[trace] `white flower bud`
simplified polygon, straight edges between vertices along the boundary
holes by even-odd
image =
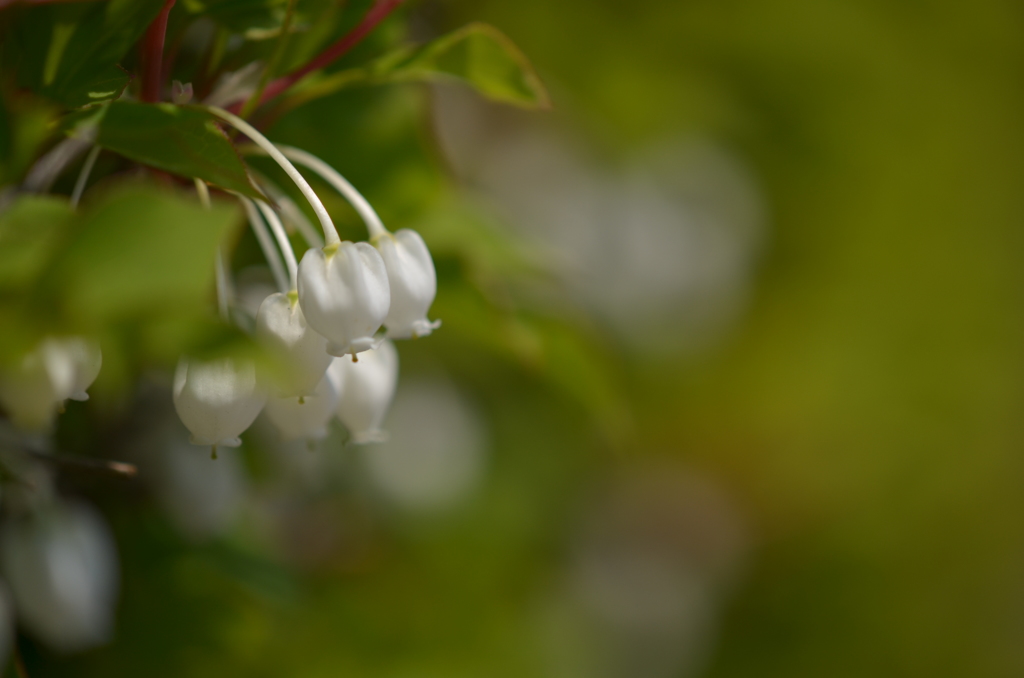
[[[298,286],[299,300],[308,325],[328,339],[327,352],[335,356],[358,353],[372,348],[379,342],[373,337],[387,315],[390,304],[390,296],[387,272],[380,254],[370,244],[343,242],[337,248],[311,249],[306,252],[299,265]]]
[[[349,359],[338,359],[328,371],[340,370],[343,374],[344,384],[337,412],[340,420],[348,429],[354,443],[380,442],[386,439],[386,434],[380,428],[391,402],[397,382],[399,364],[397,351],[392,342],[386,340],[376,349],[367,351],[356,363]]]
[[[300,439],[317,440],[325,438],[328,434],[327,425],[335,414],[343,387],[343,373],[332,367],[322,378],[313,395],[302,398],[269,398],[265,410],[267,416],[280,432],[283,439],[288,440]],[[334,362],[350,361],[350,358],[335,358]]]
[[[289,371],[283,376],[283,383],[276,384],[279,389],[278,395],[282,397],[312,395],[324,375],[333,358],[326,352],[327,339],[309,327],[297,299],[286,294],[276,293],[267,297],[260,306],[256,319],[256,333],[269,347],[283,355]]]
[[[113,539],[103,518],[86,504],[73,503],[56,506],[31,519],[6,522],[0,535],[0,563],[11,588],[20,620],[38,638],[58,650],[71,651],[83,649],[105,642],[109,637],[113,624],[113,609],[118,590],[119,568]]]
[[[227,358],[204,362],[182,358],[178,364],[174,380],[173,397],[175,408],[180,418],[192,435],[190,439],[193,444],[232,447],[238,447],[241,443],[238,436],[250,426],[264,405],[265,396],[258,386],[255,365],[250,361],[237,361]]]
[[[417,232],[407,229],[402,229],[393,234],[385,234],[374,239],[374,244],[380,252],[387,270],[391,299],[389,311],[384,321],[388,337],[398,339],[414,338],[426,336],[440,326],[440,321],[430,322],[426,316],[436,294],[437,285],[435,268],[429,251],[421,236]]]
[[[48,428],[65,399],[88,400],[86,390],[98,375],[102,362],[102,355],[98,344],[79,337],[62,338],[47,338],[35,349],[23,357],[19,363],[0,374],[0,401],[14,423],[20,427],[31,430],[38,430]]]

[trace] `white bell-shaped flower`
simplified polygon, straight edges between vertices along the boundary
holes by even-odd
[[[304,439],[309,440],[320,440],[328,435],[328,424],[335,414],[343,387],[344,374],[334,368],[332,362],[332,366],[323,377],[312,395],[300,399],[295,397],[285,398],[269,398],[265,408],[266,415],[277,428],[284,440]],[[350,358],[335,358],[334,363],[350,361]]]
[[[32,430],[44,429],[50,426],[65,399],[88,400],[86,390],[98,375],[103,360],[99,345],[81,337],[51,338],[46,339],[11,368],[3,370],[0,374],[0,400],[12,421],[21,428]]]
[[[385,340],[378,348],[368,351],[355,362],[349,359],[338,359],[328,371],[338,370],[343,373],[344,385],[337,411],[339,419],[348,428],[353,443],[380,442],[388,437],[380,428],[392,400],[397,383],[399,363],[397,350],[392,342]]]
[[[440,321],[430,322],[426,316],[436,294],[437,285],[435,268],[429,251],[421,236],[417,232],[403,228],[393,234],[387,233],[374,239],[374,244],[380,252],[387,270],[391,300],[389,311],[384,321],[388,337],[398,339],[425,337],[440,326]]]
[[[256,319],[256,334],[271,349],[284,357],[287,371],[276,379],[277,395],[281,397],[300,397],[312,395],[323,378],[333,358],[326,351],[327,339],[308,326],[296,297],[280,293],[268,295],[260,306]]]
[[[308,325],[328,339],[327,352],[334,356],[359,353],[373,348],[378,342],[374,337],[388,313],[390,298],[387,270],[379,252],[367,243],[342,242],[336,249],[332,246],[322,249],[313,248],[307,251],[300,262],[298,274],[298,289],[299,301]]]
[[[241,443],[239,436],[251,425],[263,407],[266,399],[257,382],[256,369],[252,361],[223,358],[210,361],[189,360],[183,357],[179,360],[174,379],[173,397],[175,408],[180,418],[191,433],[191,443],[199,445],[238,447]]]
[[[87,401],[89,397],[86,391],[92,384],[98,376],[102,366],[102,353],[98,344],[79,337],[72,337],[64,339],[51,339],[43,344],[48,346],[47,350],[56,353],[62,353],[71,361],[73,368],[72,378],[67,398],[78,401]]]
[[[108,641],[113,625],[113,617],[119,582],[118,563],[114,541],[103,518],[89,506],[80,503],[59,504],[30,519],[17,519],[7,522],[0,533],[0,563],[13,594],[19,619],[33,634],[53,648],[64,651],[80,650]]]

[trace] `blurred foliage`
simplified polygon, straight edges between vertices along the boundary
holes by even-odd
[[[18,75],[19,84],[70,107],[118,98],[131,77],[118,63],[136,42],[162,7],[161,0],[116,0],[108,2],[57,3],[7,9],[7,13],[17,12],[22,14],[4,21],[4,68]]]
[[[752,520],[759,547],[749,567],[749,580],[729,612],[708,676],[1011,676],[1024,670],[1019,644],[1022,515],[1021,451],[1021,201],[1024,100],[1020,93],[1024,16],[1015,3],[758,0],[740,2],[448,3],[447,21],[476,17],[499,25],[534,59],[562,107],[616,158],[679,132],[712,135],[749,158],[770,200],[772,231],[747,316],[714,351],[669,365],[637,357],[629,390],[645,434],[637,448],[672,454],[729,480]]]
[[[22,637],[29,675],[107,676],[532,676],[557,675],[545,661],[539,607],[567,561],[576,515],[597,480],[644,458],[671,458],[708,474],[735,496],[755,545],[705,671],[709,676],[1013,676],[1024,670],[1018,644],[1024,535],[1020,411],[1024,404],[1020,281],[1024,14],[1009,0],[969,3],[778,0],[623,2],[615,0],[438,0],[400,12],[336,65],[294,92],[295,104],[256,112],[271,139],[315,151],[361,189],[391,228],[416,227],[434,252],[440,286],[433,312],[445,325],[428,339],[400,345],[403,375],[445,373],[481,404],[494,442],[484,485],[455,511],[434,517],[401,513],[364,485],[353,449],[321,449],[347,471],[326,490],[290,499],[287,532],[296,543],[317,525],[334,540],[326,556],[306,562],[261,540],[251,515],[230,535],[195,546],[172,529],[141,483],[62,475],[63,488],[96,500],[115,527],[124,571],[117,637],[111,645],[82,655],[58,656]],[[538,259],[450,179],[428,130],[430,94],[401,81],[452,75],[499,101],[541,105],[547,96],[518,55],[522,48],[552,91],[555,121],[575,128],[615,164],[681,133],[712,137],[751,162],[768,199],[773,230],[743,319],[706,352],[655,356],[630,351],[568,303],[541,303],[528,290],[554,285]],[[0,358],[10,361],[46,333],[88,332],[101,337],[105,360],[98,403],[70,403],[56,438],[73,453],[110,457],[133,450],[132,423],[146,413],[135,384],[154,365],[167,371],[179,354],[247,345],[245,337],[217,322],[213,300],[213,259],[218,243],[236,244],[235,270],[258,257],[234,207],[203,211],[185,183],[138,181],[129,162],[109,161],[78,211],[69,206],[70,179],[57,182],[54,195],[0,196]],[[135,57],[129,51],[161,3],[113,1],[4,7],[0,172],[4,186],[17,185],[63,135],[58,117],[97,115],[69,109],[120,95]],[[97,142],[120,157],[226,188],[248,190],[248,180],[226,137],[197,108],[109,103]],[[218,74],[271,53],[286,3],[181,0],[171,14],[172,75],[209,93]],[[301,0],[281,71],[295,67],[351,28],[369,4]],[[311,177],[346,238],[366,237],[354,212]],[[254,439],[245,459],[261,497],[281,489]],[[439,39],[409,48],[408,24]],[[255,158],[252,165],[290,192],[275,167]],[[519,48],[491,29],[457,28],[477,19],[499,27]]]
[[[527,108],[545,108],[549,106],[549,97],[542,83],[526,59],[506,36],[487,24],[473,23],[419,47],[403,46],[377,59],[366,66],[308,78],[278,105],[280,110],[289,110],[307,101],[324,96],[353,85],[401,82],[426,82],[451,79],[465,82],[490,99]]]
[[[264,197],[253,185],[237,152],[218,125],[218,119],[202,108],[167,104],[145,104],[129,102],[113,102],[96,112],[89,110],[86,119],[73,127],[76,135],[88,134],[92,126],[96,127],[96,143],[101,147],[146,165],[187,177],[196,177],[229,190],[253,197]]]

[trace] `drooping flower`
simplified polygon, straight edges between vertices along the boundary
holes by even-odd
[[[46,350],[58,353],[62,352],[68,356],[73,366],[73,373],[70,392],[66,398],[78,401],[85,401],[90,398],[86,391],[92,384],[98,376],[102,366],[102,353],[98,344],[79,337],[72,337],[65,339],[51,339],[46,342],[48,346]]]
[[[300,439],[319,440],[328,435],[327,425],[336,412],[343,387],[344,374],[333,366],[334,363],[351,361],[347,358],[335,358],[332,366],[322,378],[313,395],[300,399],[294,397],[288,398],[269,398],[265,410],[267,416],[280,432],[283,439],[288,440]]]
[[[179,362],[175,373],[173,393],[174,404],[179,417],[192,434],[190,441],[197,445],[236,447],[241,444],[240,436],[252,423],[261,410],[266,399],[257,382],[255,366],[252,362],[223,358],[205,362],[183,358]]]
[[[98,376],[102,363],[102,355],[98,344],[80,337],[57,338],[51,337],[44,340],[16,364],[0,373],[0,401],[14,423],[25,430],[40,430],[49,427],[65,399],[88,400],[86,390]]]
[[[426,316],[436,294],[436,273],[431,256],[421,236],[414,231],[403,229],[393,234],[386,229],[377,213],[363,195],[335,169],[319,158],[303,150],[287,146],[279,146],[275,150],[290,159],[313,170],[345,197],[366,223],[371,240],[380,252],[386,267],[390,290],[390,307],[384,323],[389,337],[400,339],[425,336],[441,325],[439,321],[430,322]]]
[[[326,351],[327,339],[309,326],[296,297],[276,292],[268,296],[260,306],[256,319],[256,335],[267,344],[270,349],[279,353],[284,359],[286,371],[278,376],[276,395],[280,397],[301,397],[313,394],[333,359]]]
[[[380,254],[370,244],[345,242],[339,245],[307,250],[300,263],[298,274],[298,296],[307,324],[328,339],[327,352],[334,356],[359,353],[371,349],[380,342],[374,336],[386,317],[390,306],[390,291],[386,269]]]
[[[378,442],[386,439],[386,433],[380,429],[395,391],[398,374],[398,353],[391,341],[385,340],[378,348],[368,351],[356,362],[345,359],[336,360],[328,371],[338,370],[343,373],[344,385],[337,411],[340,420],[348,429],[354,443]]]
[[[79,503],[56,504],[31,519],[13,519],[5,524],[0,535],[0,563],[13,593],[19,618],[35,636],[57,649],[67,651],[81,650],[105,642],[112,632],[114,607],[118,592],[119,570],[114,542],[108,527],[100,515],[87,505]]]
[[[426,316],[436,294],[437,285],[435,268],[429,251],[421,236],[416,232],[406,228],[393,233],[386,233],[374,239],[374,244],[381,253],[387,271],[391,297],[389,312],[384,321],[388,337],[396,339],[416,338],[426,336],[440,326],[440,321],[429,321]]]

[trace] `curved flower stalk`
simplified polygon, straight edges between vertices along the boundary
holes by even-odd
[[[288,274],[275,250],[272,237],[260,216],[260,212],[253,201],[240,195],[238,197],[243,206],[247,219],[268,264],[278,289],[283,292],[289,290],[289,279]]]
[[[80,337],[56,338],[51,337],[44,340],[14,366],[0,373],[0,401],[16,425],[26,430],[42,430],[48,428],[65,400],[88,400],[87,390],[99,374],[102,364],[102,354],[98,344]]]
[[[383,323],[390,306],[390,293],[386,268],[378,252],[365,243],[342,242],[325,208],[308,183],[282,152],[252,126],[231,113],[215,107],[208,107],[209,111],[228,122],[255,142],[259,148],[277,162],[303,193],[317,214],[323,228],[326,245],[322,248],[307,251],[299,265],[297,290],[300,303],[308,325],[328,339],[327,350],[333,356],[356,354],[374,347],[378,343],[373,336]]]
[[[285,222],[290,224],[298,230],[309,247],[324,247],[324,240],[322,236],[290,197],[258,171],[250,168],[250,172],[261,190],[270,197],[273,204],[277,205]]]
[[[223,119],[251,139],[279,165],[296,185],[310,203],[322,226],[327,247],[340,242],[340,238],[326,209],[311,187],[294,166],[266,137],[244,120],[226,110],[213,106],[207,106],[206,110]]]
[[[427,314],[436,294],[436,272],[428,248],[420,235],[409,229],[401,229],[393,234],[387,230],[370,204],[342,175],[324,161],[303,150],[287,146],[277,147],[289,159],[314,171],[341,193],[354,207],[366,224],[372,244],[380,251],[386,268],[390,291],[390,309],[383,322],[389,338],[402,339],[427,336],[440,326],[440,321],[428,321]]]
[[[70,199],[70,206],[77,207],[84,191],[90,175],[101,150],[101,146],[95,145],[88,154],[74,186]]]
[[[179,417],[192,434],[190,440],[193,444],[213,447],[215,456],[217,446],[236,447],[241,445],[240,435],[250,426],[264,406],[266,398],[257,382],[255,365],[250,361],[237,361],[231,358],[223,358],[210,361],[191,360],[183,357],[179,361],[174,377],[173,394],[174,405]]]
[[[328,369],[327,373],[323,376],[312,395],[305,398],[301,402],[293,398],[269,398],[265,408],[266,415],[277,428],[285,440],[305,439],[310,440],[319,440],[325,438],[328,433],[327,426],[335,414],[343,388],[344,374],[339,370]],[[342,358],[336,358],[333,362],[350,362]]]
[[[380,429],[396,389],[399,363],[397,350],[391,341],[385,340],[377,349],[369,351],[357,362],[345,360],[335,360],[328,372],[338,372],[344,383],[337,411],[338,417],[350,432],[352,442],[357,444],[385,441],[388,435]]]

